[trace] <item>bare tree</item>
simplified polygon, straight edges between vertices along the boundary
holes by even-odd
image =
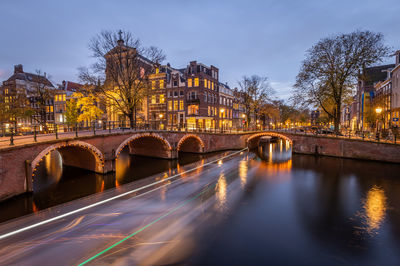
[[[91,40],[89,47],[96,61],[90,68],[80,68],[79,79],[84,82],[95,85],[100,81],[104,82],[102,86],[97,86],[99,92],[106,101],[109,106],[123,114],[130,122],[131,127],[136,126],[137,112],[145,98],[148,92],[150,86],[148,78],[149,74],[154,73],[154,66],[159,64],[166,58],[162,50],[152,46],[148,48],[142,46],[139,39],[135,38],[130,32],[126,31],[113,32],[111,31],[103,31]]]
[[[33,121],[38,124],[41,125],[44,131],[48,133],[48,122],[50,117],[53,113],[54,88],[50,81],[49,82],[49,77],[44,74],[39,70],[37,70],[30,85],[32,86],[27,86],[26,93],[30,103],[27,112]]]
[[[266,77],[262,77],[255,75],[250,77],[244,76],[241,81],[238,82],[240,87],[240,91],[245,108],[247,123],[248,126],[252,123],[252,118],[254,118],[253,120],[257,120],[257,118],[261,109],[262,105],[270,101],[273,94],[275,93],[271,86],[270,86]]]
[[[316,107],[320,107],[333,119],[336,133],[339,132],[340,117],[341,109],[343,102],[349,100],[353,93],[353,87],[362,69],[382,60],[384,57],[389,55],[390,49],[383,42],[383,35],[379,33],[375,33],[368,31],[357,31],[347,34],[342,34],[327,38],[321,40],[306,52],[306,59],[303,61],[301,69],[296,79],[293,98],[295,102]]]

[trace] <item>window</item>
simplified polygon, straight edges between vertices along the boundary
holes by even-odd
[[[178,101],[174,101],[174,110],[178,110]]]
[[[189,98],[190,99],[196,99],[197,98],[197,94],[196,91],[192,91],[191,93],[190,91]]]
[[[194,81],[194,86],[197,87],[199,86],[199,78],[195,78]]]
[[[204,88],[207,88],[207,79],[204,79]]]
[[[156,82],[154,81],[151,82],[152,86],[153,91],[155,88]]]
[[[153,95],[151,97],[151,103],[154,104],[156,103],[156,97],[157,96]]]
[[[208,106],[208,116],[211,116],[211,108],[212,107]]]
[[[188,108],[188,115],[197,115],[198,113],[198,108],[200,108],[196,105],[189,105]]]
[[[66,101],[66,95],[64,93],[63,97],[63,101]]]
[[[171,111],[172,111],[172,101],[168,101],[168,110]]]
[[[185,101],[181,100],[179,102],[179,108],[180,110],[184,110],[184,102]]]
[[[188,79],[188,87],[192,87],[192,79]]]
[[[172,91],[169,91],[168,93],[168,97],[172,97]]]
[[[204,101],[207,102],[207,93],[204,93]]]
[[[184,96],[184,91],[180,91],[180,96]]]
[[[176,87],[178,86],[178,81],[176,80],[173,81],[173,86]]]
[[[156,74],[160,73],[159,72],[159,68],[156,68],[155,71]]]
[[[178,91],[174,91],[174,97],[178,97]]]
[[[165,96],[166,95],[162,94],[160,96],[160,103],[165,103]]]
[[[211,89],[214,90],[214,82],[211,82]]]
[[[164,80],[159,80],[159,88],[162,89],[164,88]]]
[[[208,81],[208,85],[207,88],[211,88],[211,84],[209,79]]]

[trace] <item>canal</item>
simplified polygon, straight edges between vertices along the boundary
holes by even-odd
[[[74,200],[97,193],[145,178],[159,173],[166,172],[170,174],[180,167],[212,157],[223,154],[224,152],[211,153],[203,155],[199,154],[185,153],[180,154],[179,160],[171,160],[129,155],[129,150],[127,146],[120,154],[116,163],[116,172],[105,175],[93,173],[93,172],[73,167],[62,165],[62,158],[57,150],[53,151],[45,157],[38,167],[33,182],[33,193],[21,195],[10,199],[0,203],[0,223]]]
[[[305,155],[292,155],[290,143],[282,139],[276,142],[260,145],[257,150],[242,153],[230,161],[218,162],[219,172],[204,172],[204,178],[217,180],[215,188],[206,193],[198,204],[201,208],[200,217],[190,219],[193,232],[180,239],[181,245],[174,243],[173,251],[160,256],[157,263],[195,265],[400,265],[400,165],[376,162]],[[216,159],[224,153],[201,155],[185,154],[178,160],[172,161],[131,156],[125,150],[118,161],[116,173],[104,176],[61,165],[59,154],[53,153],[41,163],[40,173],[34,183],[34,194],[9,200],[0,204],[0,220],[4,221],[92,194],[133,182],[158,173],[167,172],[170,176],[181,167]],[[106,258],[122,256],[119,252]],[[202,177],[201,167],[197,176]],[[139,247],[137,252],[132,254],[142,254]]]

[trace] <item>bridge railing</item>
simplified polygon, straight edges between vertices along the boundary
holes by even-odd
[[[41,141],[52,140],[62,138],[77,138],[77,137],[109,134],[132,131],[130,132],[151,130],[175,132],[217,133],[229,134],[230,133],[240,133],[260,131],[272,131],[284,133],[288,133],[315,136],[327,136],[336,138],[351,139],[366,141],[400,144],[400,140],[395,135],[390,139],[383,139],[376,135],[368,134],[365,131],[360,134],[355,134],[349,131],[348,134],[338,135],[324,133],[310,132],[301,128],[289,129],[272,129],[242,128],[203,128],[195,127],[195,125],[181,124],[164,126],[164,124],[157,122],[138,123],[130,128],[129,123],[122,121],[95,121],[90,123],[48,123],[45,127],[40,125],[29,125],[16,123],[14,124],[2,124],[0,139],[0,147],[11,146],[17,144],[26,144]]]
[[[250,132],[256,131],[255,129],[243,128],[199,128],[192,125],[182,124],[168,126],[158,123],[138,123],[131,127],[125,121],[97,121],[89,123],[47,123],[44,127],[43,125],[11,124],[3,124],[1,129],[0,146],[11,146],[17,144],[24,144],[55,139],[88,136],[109,134],[132,131],[130,132],[151,130],[175,132],[217,133],[222,133],[227,134],[231,133]]]
[[[275,131],[283,133],[288,133],[304,135],[313,136],[321,136],[337,138],[346,139],[358,140],[372,142],[385,143],[400,144],[400,139],[395,135],[389,136],[385,138],[383,138],[378,134],[373,134],[370,132],[358,132],[358,133],[350,131],[341,133],[340,134],[336,134],[329,132],[315,132],[317,131],[312,132],[301,129],[277,129],[279,130],[275,130]]]

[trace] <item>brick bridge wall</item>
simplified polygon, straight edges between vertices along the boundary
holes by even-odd
[[[122,149],[128,146],[129,153],[171,159],[177,158],[179,151],[202,153],[224,150],[256,147],[260,138],[265,135],[281,137],[293,143],[293,152],[298,153],[323,155],[362,159],[377,160],[400,163],[400,145],[367,142],[354,140],[323,137],[307,136],[295,134],[270,132],[256,132],[231,134],[154,131],[146,132],[127,132],[119,133],[49,141],[9,147],[0,149],[0,200],[8,198],[25,192],[32,191],[32,184],[36,168],[45,155],[56,149],[61,153],[64,164],[87,169],[99,173],[105,173],[115,170],[115,161]]]

